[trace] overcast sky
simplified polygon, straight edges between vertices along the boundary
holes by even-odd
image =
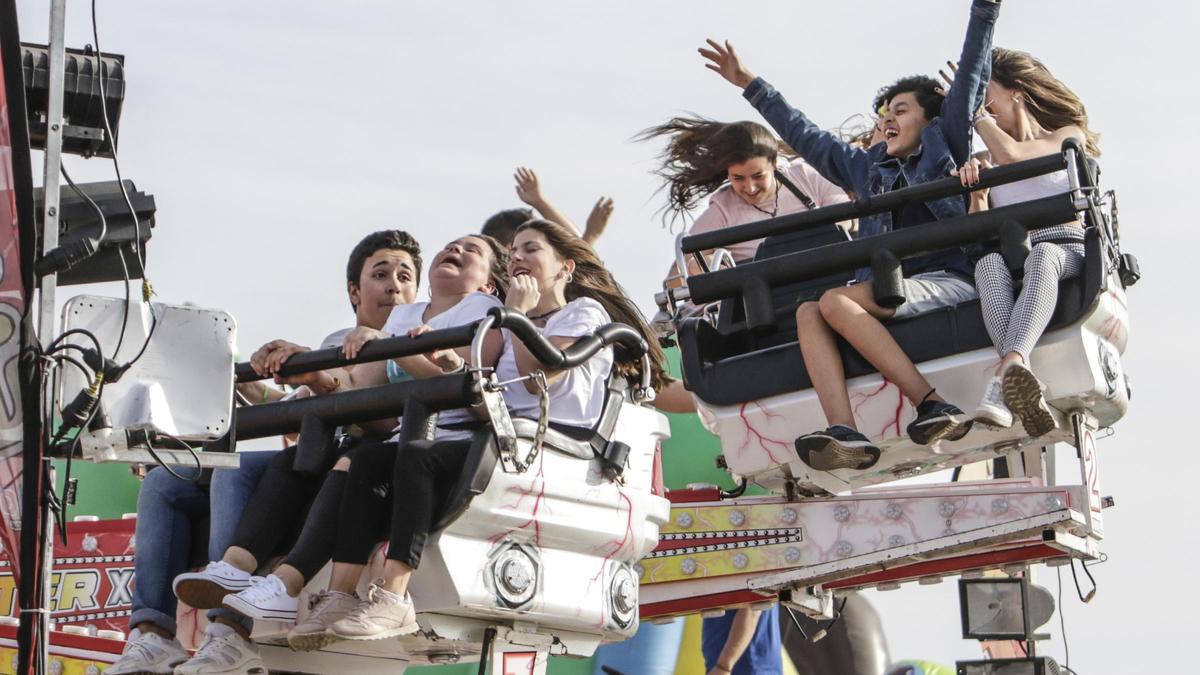
[[[735,2],[398,2],[100,2],[100,45],[126,56],[128,86],[121,128],[122,173],[155,197],[159,211],[147,267],[161,300],[224,308],[237,317],[243,353],[276,336],[314,344],[325,334],[352,321],[344,291],[344,259],[355,242],[372,230],[397,227],[410,230],[429,251],[478,227],[491,212],[517,205],[510,175],[517,164],[536,168],[550,199],[581,223],[599,195],[617,200],[613,224],[597,248],[617,277],[648,312],[673,242],[655,214],[663,202],[649,173],[659,146],[629,141],[640,130],[686,110],[725,120],[758,118],[736,89],[703,68],[694,49],[708,36],[733,40],[748,65],[826,128],[867,109],[876,89],[903,74],[931,73],[960,50],[968,0]],[[1114,437],[1101,442],[1102,489],[1118,503],[1106,516],[1108,563],[1095,568],[1100,590],[1091,605],[1081,606],[1066,575],[1064,595],[1072,668],[1082,674],[1162,672],[1192,661],[1197,594],[1191,578],[1199,548],[1193,510],[1185,508],[1197,465],[1190,421],[1196,417],[1195,215],[1185,204],[1195,193],[1195,3],[1096,0],[1007,1],[997,28],[996,44],[1033,52],[1082,97],[1101,139],[1104,186],[1120,191],[1124,249],[1139,256],[1146,279],[1129,293],[1134,323],[1125,362],[1134,384],[1133,407]],[[978,646],[960,639],[955,583],[871,595],[884,615],[893,655],[941,660],[978,657]],[[48,2],[18,0],[23,40],[45,41]],[[88,2],[68,2],[68,45],[91,43]],[[110,180],[111,162],[68,158],[75,180]],[[1061,658],[1063,645],[1055,618],[1047,652]],[[1055,590],[1053,573],[1038,572],[1037,580]],[[113,286],[85,291],[118,295]]]

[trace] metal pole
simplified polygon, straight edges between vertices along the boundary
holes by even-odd
[[[42,241],[44,254],[58,247],[59,231],[61,151],[63,132],[63,121],[62,117],[65,68],[65,0],[51,0],[49,35],[49,80],[48,84],[47,133],[44,155],[44,204]],[[40,283],[38,337],[43,346],[48,345],[54,334],[56,274],[47,274]]]
[[[65,73],[65,22],[66,0],[51,0],[49,20],[49,65],[47,127],[43,174],[44,204],[42,239],[42,255],[57,247],[59,238],[61,152],[63,132],[62,108]],[[37,673],[45,672],[49,662],[49,643],[50,583],[53,563],[53,519],[45,495],[46,481],[53,481],[49,460],[45,459],[40,484],[36,484],[35,510],[41,517],[40,534],[44,535],[45,547],[42,551],[43,570],[21,570],[40,579],[34,594],[40,600],[36,615],[38,640],[36,645],[17,645],[23,652],[19,660],[23,675],[30,671]],[[48,345],[55,333],[55,303],[56,275],[50,274],[40,280],[38,300],[38,340],[44,346]],[[47,372],[47,381],[53,381],[53,370]],[[31,524],[32,518],[22,518],[26,527]]]

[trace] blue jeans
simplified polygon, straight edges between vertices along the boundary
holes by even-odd
[[[206,488],[190,481],[177,479],[160,466],[149,472],[139,491],[135,537],[135,573],[130,628],[147,621],[174,635],[176,631],[176,599],[172,588],[174,577],[188,570],[194,522],[211,513],[208,556],[209,560],[220,560],[230,543],[244,508],[274,452],[248,452],[240,454],[241,467],[236,470],[216,470],[210,487]],[[180,476],[193,477],[196,470],[185,467],[173,468]],[[229,615],[244,622],[249,620],[229,610]],[[209,614],[223,614],[226,610],[214,610]]]
[[[605,667],[626,675],[672,675],[675,671],[684,629],[684,619],[677,619],[665,624],[641,623],[635,635],[624,642],[601,646],[596,653],[594,663],[594,675],[603,675]]]

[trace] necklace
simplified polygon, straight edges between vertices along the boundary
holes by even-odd
[[[779,206],[779,184],[777,179],[775,185],[774,201],[772,209],[769,211],[760,207],[756,204],[750,203],[753,208],[767,215],[772,218],[776,217]]]
[[[530,321],[540,321],[555,312],[556,312],[564,307],[559,306],[545,313],[541,313],[537,316],[533,316],[525,315]]]

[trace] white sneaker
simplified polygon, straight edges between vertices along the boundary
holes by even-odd
[[[321,649],[338,639],[327,632],[329,626],[345,617],[359,605],[361,599],[355,594],[329,590],[323,590],[309,598],[309,611],[304,620],[297,623],[287,634],[288,643],[294,651],[312,651]]]
[[[178,599],[197,609],[213,609],[221,606],[221,602],[226,594],[243,590],[252,586],[252,575],[223,561],[215,561],[208,564],[203,571],[185,573],[177,576],[173,583],[173,590]]]
[[[229,626],[219,623],[210,623],[205,631],[205,640],[192,658],[174,669],[174,675],[267,675],[268,671],[255,645],[244,638]]]
[[[404,597],[388,591],[372,583],[369,588],[367,599],[363,601],[346,617],[332,624],[329,628],[329,633],[335,638],[349,640],[375,640],[414,633],[419,630],[410,596],[406,593]]]
[[[272,574],[255,582],[251,587],[234,594],[226,595],[222,601],[224,605],[244,615],[257,620],[296,621],[299,599],[288,594],[287,589],[281,578]]]
[[[1001,428],[1008,428],[1012,426],[1014,416],[1005,403],[1003,391],[1003,379],[999,376],[994,376],[987,381],[984,395],[974,413],[974,420],[990,426]]]
[[[188,653],[176,639],[167,639],[150,632],[144,633],[135,628],[130,635],[120,658],[104,671],[112,675],[169,675],[174,672],[174,667],[188,659]]]

